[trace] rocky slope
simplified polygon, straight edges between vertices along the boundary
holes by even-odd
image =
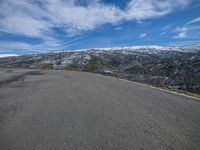
[[[120,77],[135,81],[151,84],[157,86],[171,86],[192,92],[200,93],[200,45],[194,45],[190,46],[184,46],[180,47],[176,46],[167,47],[153,46],[127,47],[89,49],[77,50],[65,51],[53,53],[27,55],[15,57],[0,58],[0,67],[5,68],[26,68],[55,69],[74,70],[78,70],[91,72],[98,73]]]

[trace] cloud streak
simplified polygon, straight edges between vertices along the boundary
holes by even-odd
[[[143,38],[147,36],[147,34],[145,33],[142,34],[141,35],[140,33],[139,38]]]
[[[186,23],[181,27],[177,27],[175,30],[176,34],[177,32],[178,34],[172,38],[188,38],[188,37],[188,34],[192,31],[199,31],[200,29],[200,25],[198,24],[199,25],[194,25],[192,24],[199,23],[200,21],[200,17],[196,17],[198,18],[195,18],[191,20]],[[200,38],[200,37],[196,37],[192,36],[193,37],[189,37],[190,38]],[[197,34],[199,33],[197,32],[196,32]]]
[[[73,34],[76,32],[87,30],[92,30],[101,25],[108,23],[115,24],[122,20],[140,20],[155,17],[161,16],[171,12],[175,7],[184,7],[189,4],[189,0],[177,0],[176,2],[169,0],[163,2],[159,0],[133,0],[129,2],[125,10],[122,10],[116,6],[111,4],[104,4],[103,2],[99,1],[90,2],[86,1],[87,5],[85,6],[75,4],[75,0],[61,1],[63,0],[44,0],[41,2],[37,0],[20,0],[16,2],[9,0],[3,0],[3,4],[1,8],[1,16],[3,16],[0,21],[1,31],[6,31],[12,33],[28,35],[36,37],[40,37],[43,32],[48,32],[51,28],[58,27],[62,27],[66,34]]]
[[[111,24],[115,25],[125,20],[129,21],[134,20],[139,21],[151,18],[158,17],[165,15],[171,12],[175,9],[180,7],[183,8],[190,4],[190,0],[167,0],[163,1],[159,0],[131,0],[124,9],[122,9],[115,5],[111,4],[107,4],[100,0],[88,1],[90,0],[81,0],[82,4],[80,1],[74,0],[20,0],[16,1],[10,0],[1,0],[0,10],[0,32],[37,38],[41,39],[45,42],[38,46],[44,48],[53,41],[48,39],[50,38],[56,40],[56,36],[60,36],[55,32],[55,28],[61,30],[65,33],[65,36],[73,36],[79,34],[84,31],[94,30],[96,28],[105,24]],[[59,45],[59,41],[53,42],[57,47]],[[33,48],[37,48],[34,44]]]
[[[195,23],[200,22],[200,17],[196,17],[198,18],[195,18],[187,23],[187,25]]]

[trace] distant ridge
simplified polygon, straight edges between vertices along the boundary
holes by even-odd
[[[16,57],[8,57],[9,55],[5,55],[3,56],[7,58],[0,58],[0,68],[11,68],[44,69],[67,70],[72,70],[92,72],[96,73],[107,74],[123,78],[134,81],[151,84],[155,86],[171,86],[192,92],[200,93],[200,45],[191,45],[189,46],[168,46],[164,47],[160,46],[139,46],[125,47],[103,48],[93,48],[89,49],[57,51],[47,53],[39,54],[32,54],[24,55]],[[15,55],[11,55],[9,56],[17,56]]]
[[[0,58],[11,57],[15,57],[19,55],[15,54],[0,54]]]
[[[200,51],[200,44],[195,44],[191,45],[187,45],[181,46],[177,45],[167,46],[151,45],[143,46],[126,46],[118,47],[120,46],[115,47],[99,48],[91,48],[79,49],[75,49],[57,50],[41,53],[34,53],[22,54],[25,55],[36,55],[41,54],[54,53],[71,52],[79,52],[83,51],[98,50],[108,51],[119,50],[134,50],[132,51],[139,50],[160,50],[158,51],[162,50],[169,51],[169,50],[176,51],[190,52],[191,51]],[[9,57],[13,57],[20,56],[20,54],[8,54],[0,53],[0,58]]]

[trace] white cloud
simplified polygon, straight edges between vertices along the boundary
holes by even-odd
[[[164,31],[165,31],[171,28],[172,26],[172,24],[169,24],[165,26],[161,29]]]
[[[119,30],[118,31],[122,30],[122,27],[116,27],[115,30]]]
[[[3,51],[8,50],[18,50],[16,49],[29,50],[32,46],[32,45],[22,42],[0,42],[1,48]]]
[[[178,34],[173,37],[174,38],[188,38],[188,34],[192,31],[196,31],[200,30],[200,26],[190,26],[186,24],[187,25],[185,25],[182,27],[177,27],[174,32]],[[193,36],[189,38],[200,38],[198,36],[196,37],[193,35]]]
[[[125,18],[129,20],[136,19],[138,20],[145,19],[149,18],[162,16],[167,14],[174,10],[177,7],[182,7],[182,8],[187,6],[190,2],[190,0],[175,0],[177,1],[171,0],[167,0],[163,1],[159,0],[131,0],[129,4],[128,5],[127,10],[125,13]]]
[[[181,33],[177,33],[179,34],[173,37],[174,38],[186,38],[187,37],[187,33],[185,32],[179,32]]]
[[[172,38],[186,38],[187,37],[188,29],[185,25],[184,27],[177,27],[175,30],[176,33],[179,33]]]
[[[159,33],[163,36],[167,34],[168,32],[169,34],[169,30],[172,28],[172,24],[169,24],[165,26],[161,29],[161,33]]]
[[[22,51],[26,50],[28,52],[33,52],[31,51],[38,52],[43,52],[55,50],[59,50],[64,49],[64,47],[60,40],[59,40],[52,38],[46,38],[46,40],[44,40],[44,42],[36,44],[31,44],[23,42],[2,42],[2,41],[0,42],[1,48],[0,52],[3,53],[5,53],[6,51],[13,50],[11,51],[18,50],[24,50]]]
[[[53,24],[60,25],[64,27],[66,32],[68,33],[72,33],[80,31],[88,30],[92,30],[97,27],[103,24],[110,23],[114,24],[115,23],[116,23],[121,20],[120,15],[121,11],[116,7],[114,6],[101,4],[98,2],[88,5],[87,7],[83,6],[79,6],[72,4],[68,4],[68,3],[53,5],[50,2],[48,10],[50,14],[57,14],[51,18],[53,23]]]
[[[200,30],[200,26],[198,25],[194,25],[194,23],[196,23],[200,22],[200,17],[196,17],[198,18],[195,18],[191,20],[186,23],[181,27],[177,27],[174,32],[175,32],[178,34],[173,37],[174,38],[189,38],[187,37],[192,38],[200,38],[198,35],[197,36],[193,36],[195,35],[189,37],[188,35],[189,35],[191,31],[198,31]],[[200,32],[195,32],[198,34]]]
[[[85,30],[92,30],[97,27],[103,24],[110,23],[114,24],[118,22],[122,19],[120,14],[122,13],[120,9],[112,5],[106,5],[97,1],[95,1],[86,6],[75,5],[74,0],[67,1],[57,0],[45,0],[41,2],[37,5],[27,0],[21,0],[18,2],[11,2],[11,0],[3,1],[3,5],[0,7],[2,11],[0,13],[3,16],[0,21],[0,25],[1,29],[0,30],[5,32],[24,35],[34,37],[41,37],[45,34],[42,32],[52,32],[52,28],[58,27],[63,29],[66,33],[72,35]]]
[[[148,35],[145,33],[143,33],[138,36],[141,38],[146,37]]]
[[[11,0],[1,0],[0,10],[0,31],[12,34],[17,34],[26,36],[31,37],[35,37],[44,40],[42,47],[46,46],[50,47],[52,42],[57,46],[60,44],[60,41],[53,42],[53,41],[49,42],[49,38],[56,39],[57,34],[53,29],[58,28],[66,33],[66,36],[72,36],[80,33],[83,31],[93,30],[98,27],[104,24],[116,24],[124,20],[134,20],[138,22],[145,19],[162,16],[168,14],[176,8],[182,8],[187,6],[190,2],[190,0],[167,0],[163,1],[159,0],[131,0],[123,10],[115,5],[103,3],[101,0],[93,0],[92,2],[89,0],[80,0],[86,5],[81,5],[75,0],[33,0],[19,0],[15,1]],[[33,46],[29,48],[38,48],[33,45]]]
[[[74,34],[77,32],[85,30],[92,30],[100,25],[108,23],[115,24],[122,20],[140,20],[148,18],[156,17],[164,15],[172,11],[176,7],[183,7],[189,4],[190,0],[176,0],[175,2],[172,0],[161,1],[159,0],[131,0],[127,5],[126,9],[122,10],[118,7],[114,5],[105,4],[99,0],[96,0],[92,2],[88,1],[84,1],[89,5],[77,5],[74,0],[63,1],[61,0],[46,0],[40,1],[36,0],[32,1],[24,0],[15,1],[9,0],[3,0],[3,1],[0,7],[2,11],[0,13],[2,17],[0,21],[1,30],[6,31],[10,33],[15,33],[37,37],[42,35],[44,31],[49,31],[53,27],[62,27],[66,34]]]
[[[16,16],[18,17],[12,16],[8,17],[10,18],[5,18],[0,24],[2,28],[0,28],[0,31],[3,31],[9,33],[15,34],[19,34],[27,36],[42,38],[43,38],[43,32],[45,32],[45,30],[48,30],[49,26],[47,22],[41,20],[37,20],[33,18],[25,16],[21,15],[23,16]]]
[[[200,17],[198,17],[192,20],[187,23],[188,25],[191,24],[195,23],[200,22]]]

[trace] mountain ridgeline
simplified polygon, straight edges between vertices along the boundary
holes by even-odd
[[[133,81],[150,84],[155,86],[164,87],[171,87],[191,92],[200,93],[200,46],[196,45],[191,46],[184,46],[180,47],[174,46],[169,47],[149,46],[134,47],[112,48],[108,48],[90,49],[65,51],[53,53],[22,55],[24,56],[1,58],[0,61],[0,68],[14,68],[45,69],[67,70],[88,71],[86,72],[98,73],[127,79]]]

